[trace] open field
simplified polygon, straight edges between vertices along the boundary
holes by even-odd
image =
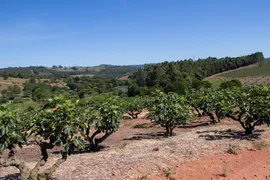
[[[129,76],[127,75],[128,76],[124,76],[120,78],[118,79],[120,80],[127,80]]]
[[[1,91],[8,88],[8,86],[11,86],[8,84],[1,84],[1,81],[0,84],[0,91]]]
[[[245,85],[263,85],[270,84],[270,61],[265,61],[262,67],[259,67],[259,65],[252,65],[233,70],[227,71],[222,73],[216,74],[212,76],[205,78],[205,80],[209,81],[214,87],[218,87],[222,82],[227,81],[233,79],[238,79]]]
[[[0,84],[2,84],[6,85],[4,84],[9,85],[15,85],[22,86],[24,82],[25,83],[28,79],[18,78],[10,78],[9,76],[8,80],[4,80],[3,77],[0,77]]]
[[[249,66],[245,68],[241,68],[237,70],[233,70],[229,72],[218,75],[216,76],[228,77],[237,78],[241,78],[249,76],[254,77],[259,76],[263,76],[270,75],[270,61],[264,61],[262,67],[257,66],[259,65]]]
[[[9,77],[8,80],[4,80],[3,77],[0,77],[0,91],[5,89],[9,86],[17,85],[22,88],[24,83],[29,79],[19,78],[13,78]],[[51,83],[51,86],[65,87],[66,85],[66,83],[62,81],[64,80],[59,80],[55,83]],[[49,83],[50,79],[40,79],[41,82],[48,81]]]
[[[150,122],[146,117],[146,111],[134,120],[122,120],[120,129],[106,140],[102,145],[104,147],[101,151],[94,153],[84,153],[72,155],[68,160],[59,167],[54,174],[54,178],[60,180],[64,179],[97,180],[104,179],[108,180],[129,179],[168,179],[170,178],[191,180],[221,179],[226,169],[225,179],[243,179],[244,177],[248,179],[264,179],[270,176],[269,168],[269,148],[258,150],[258,144],[263,143],[265,146],[270,143],[270,128],[263,126],[258,126],[254,134],[245,138],[243,134],[243,130],[238,123],[229,120],[225,120],[216,125],[209,125],[209,119],[205,117],[187,125],[176,129],[176,136],[168,138],[163,136],[164,129]],[[33,166],[40,156],[39,151],[39,147],[34,145],[30,145],[18,151],[20,156],[26,161],[29,166]],[[16,177],[17,170],[11,168],[2,168],[0,171],[0,177],[11,177],[6,175],[11,174]],[[59,150],[57,148],[50,151],[52,158],[51,164],[60,156],[56,152]],[[238,155],[227,154],[227,152],[232,146],[237,148]]]
[[[12,105],[12,107],[13,107],[20,110],[21,111],[27,110],[29,107],[36,108],[40,107],[41,105],[42,107],[42,103],[38,102],[35,102],[29,99],[25,99],[23,103],[17,103]]]
[[[90,77],[94,77],[94,74],[82,74],[78,75],[71,75],[71,77],[81,77],[85,76]]]
[[[3,77],[0,77],[0,91],[1,91],[8,88],[10,86],[17,85],[22,88],[23,84],[23,82],[24,84],[26,80],[27,82],[27,79],[17,78],[8,78],[8,80],[4,80]]]

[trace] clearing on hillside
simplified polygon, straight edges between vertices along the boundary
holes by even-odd
[[[218,87],[221,83],[232,79],[239,79],[242,83],[244,85],[265,85],[270,84],[270,61],[264,61],[264,62],[261,68],[258,64],[256,64],[236,69],[213,75],[204,79],[206,80],[213,84],[214,87]]]

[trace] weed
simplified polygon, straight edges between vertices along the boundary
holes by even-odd
[[[172,168],[166,168],[168,169],[163,169],[163,172],[166,178],[167,176],[167,179],[170,175],[175,173],[174,170],[170,169]]]
[[[148,129],[153,127],[153,125],[148,123],[140,123],[142,124],[137,124],[132,128],[139,128],[144,129]]]
[[[138,178],[140,180],[146,180],[147,179],[147,175],[144,175]]]
[[[128,144],[128,142],[124,142],[122,143],[121,143],[119,148],[122,149],[124,149]]]
[[[124,124],[125,127],[129,127],[133,125],[132,124],[131,122],[128,122]]]
[[[235,145],[231,145],[230,143],[228,150],[227,149],[227,153],[237,155],[238,153],[238,151],[237,153],[238,149]]]
[[[222,172],[221,177],[227,177],[227,169],[225,167],[223,170],[223,174]]]
[[[255,149],[260,150],[266,147],[268,145],[263,141],[259,141],[261,142],[254,143],[253,146]]]
[[[228,163],[225,161],[223,161],[223,170],[222,174],[219,175],[222,177],[227,177],[228,176],[227,165]]]

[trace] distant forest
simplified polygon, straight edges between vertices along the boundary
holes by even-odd
[[[218,59],[214,57],[209,57],[205,59],[199,59],[195,61],[191,59],[187,60],[172,62],[166,62],[150,65],[140,69],[131,75],[130,78],[133,79],[136,84],[132,86],[132,91],[138,87],[154,87],[162,90],[166,92],[177,92],[181,94],[181,92],[185,92],[186,88],[197,88],[204,85],[209,86],[209,84],[201,81],[206,77],[219,73],[230,70],[256,63],[264,61],[264,57],[262,52],[257,52],[246,56],[236,57],[227,57]]]
[[[33,77],[42,79],[47,78],[68,78],[71,76],[82,75],[80,76],[87,75],[98,76],[114,78],[119,78],[126,75],[129,75],[136,71],[138,68],[143,67],[143,65],[133,66],[123,66],[103,65],[91,67],[83,67],[77,66],[71,67],[55,66],[54,64],[54,66],[50,68],[42,66],[19,67],[12,67],[0,69],[0,75],[6,74],[10,77],[19,78],[28,78]]]

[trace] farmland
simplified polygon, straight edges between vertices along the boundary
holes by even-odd
[[[8,80],[4,80],[1,76],[0,79],[0,91],[7,89],[10,85],[11,86],[17,85],[22,88],[23,84],[25,83],[27,79],[17,78],[9,78]]]
[[[214,88],[208,81],[200,81],[204,73],[211,73],[218,63],[223,74],[230,73],[234,71],[225,72],[224,69],[233,69],[237,66],[242,66],[239,70],[257,68],[254,64],[247,66],[246,58],[251,62],[262,59],[262,54],[258,52],[241,58],[227,58],[223,59],[209,58],[198,61],[193,68],[194,62],[189,61],[155,64],[144,69],[140,69],[130,77],[120,78],[112,78],[80,76],[64,78],[39,79],[33,75],[20,87],[12,84],[5,90],[1,91],[0,118],[0,153],[1,178],[18,177],[24,180],[29,178],[37,180],[46,178],[67,179],[160,179],[190,178],[198,175],[180,174],[184,170],[179,168],[182,163],[185,171],[185,163],[191,160],[200,162],[205,158],[210,158],[216,156],[225,157],[229,154],[251,156],[247,150],[257,150],[257,154],[267,153],[270,134],[269,124],[270,112],[270,86],[242,86],[241,82],[235,81],[230,81]],[[231,160],[229,164],[218,161],[207,178],[232,177],[242,178],[242,174],[232,173],[232,167],[237,163]],[[2,81],[12,81],[17,84],[19,79],[8,77],[4,73]],[[190,74],[179,71],[182,67],[191,68]],[[162,76],[163,78],[153,82],[152,76]],[[179,80],[174,77],[178,72]],[[166,71],[170,72],[173,76],[167,75]],[[262,169],[263,176],[268,176]],[[65,85],[58,87],[59,82]],[[197,70],[201,70],[202,74],[198,74]],[[93,162],[95,167],[89,168]],[[206,168],[212,164],[205,164]]]
[[[15,85],[22,86],[24,82],[25,83],[27,80],[28,79],[18,78],[9,78],[8,80],[4,80],[1,76],[0,79],[0,84],[6,85],[4,84],[9,85]]]
[[[166,1],[125,0],[57,1],[43,1],[1,0],[0,5],[0,143],[0,180],[270,180],[270,61],[269,38],[270,0],[258,1],[182,1],[178,0]]]
[[[253,138],[245,138],[239,125],[229,120],[224,121],[218,125],[205,125],[210,122],[208,118],[203,118],[185,126],[176,128],[176,135],[171,138],[164,138],[160,132],[164,131],[160,127],[152,124],[146,117],[146,112],[143,112],[136,120],[121,120],[121,126],[119,130],[109,138],[106,142],[102,143],[103,150],[96,153],[86,153],[73,155],[55,172],[54,177],[58,179],[132,179],[139,179],[144,177],[147,179],[166,179],[166,170],[171,171],[170,177],[183,178],[184,180],[195,179],[200,179],[204,180],[211,179],[219,179],[223,172],[224,163],[220,158],[227,162],[226,166],[227,172],[227,178],[231,179],[233,177],[240,179],[244,177],[251,178],[257,175],[259,180],[260,176],[264,178],[269,174],[258,167],[241,164],[242,171],[250,167],[249,171],[244,175],[238,171],[233,171],[235,161],[242,163],[241,158],[249,157],[254,163],[258,160],[267,168],[269,165],[267,159],[260,161],[260,154],[264,154],[269,153],[269,148],[258,150],[254,146],[256,143],[263,142],[269,145],[270,129],[265,126],[260,127]],[[33,165],[35,161],[39,159],[39,150],[37,146],[31,145],[19,150],[19,156],[24,158],[29,165]],[[18,172],[12,168],[7,169],[1,169],[0,177],[6,175]],[[231,144],[238,148],[238,155],[228,154],[227,152]],[[58,149],[53,149],[50,154],[52,157],[50,164],[60,157],[54,153]],[[202,173],[200,169],[205,172],[205,176],[201,177],[198,173]],[[191,168],[185,166],[185,164],[196,169],[195,173]],[[197,167],[193,164],[199,164],[203,167]],[[98,165],[88,169],[93,164]],[[251,158],[248,154],[252,153]],[[215,162],[212,160],[216,157]],[[257,156],[254,160],[253,156]],[[185,171],[185,174],[180,173]]]
[[[119,78],[126,75],[129,75],[136,71],[138,68],[143,67],[143,65],[125,66],[104,65],[94,66],[75,66],[71,67],[55,66],[51,67],[38,66],[22,67],[14,67],[4,68],[0,69],[0,75],[3,75],[6,71],[10,75],[8,76],[18,78],[16,77],[23,78],[35,77],[43,79],[54,78],[66,78],[72,76],[96,76],[117,77]]]
[[[233,70],[230,70],[230,71],[217,74],[214,75],[206,78],[205,79],[213,84],[213,86],[217,87],[223,82],[233,79],[238,79],[245,85],[266,85],[270,83],[270,61],[264,61],[264,62],[261,68],[258,64],[256,64],[245,67]]]
[[[228,77],[237,78],[241,78],[249,76],[249,77],[264,76],[270,75],[270,61],[264,61],[261,67],[259,65],[255,65],[244,68],[238,69],[240,70],[234,70],[217,76]]]

